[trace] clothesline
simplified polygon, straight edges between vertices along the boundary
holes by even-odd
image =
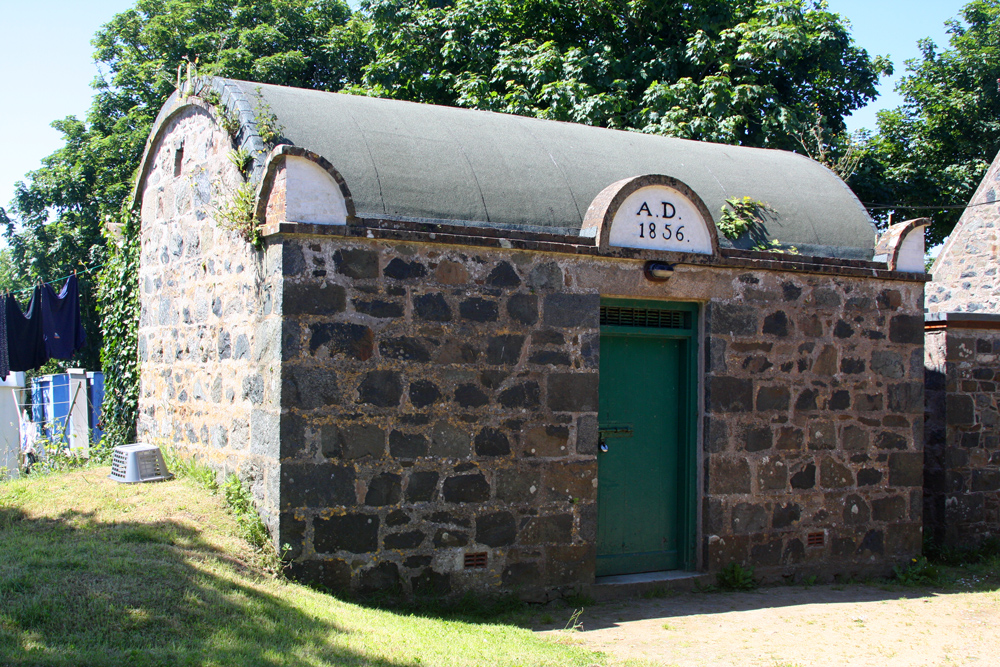
[[[94,265],[59,278],[48,281],[39,282],[38,284],[52,284],[69,279],[72,275],[78,275],[88,273],[103,267],[105,263]],[[30,292],[37,285],[33,285],[26,288],[7,290],[8,293],[17,294],[17,293]]]
[[[86,334],[82,324],[79,294],[79,271],[67,276],[58,294],[51,283],[41,283],[31,287],[31,298],[26,311],[22,310],[17,297],[9,293],[3,296],[2,320],[0,324],[0,375],[5,376],[11,371],[25,371],[41,368],[50,358],[68,360],[86,343]],[[83,268],[84,273],[96,270],[100,265]]]

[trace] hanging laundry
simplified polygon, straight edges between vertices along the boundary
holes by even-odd
[[[8,352],[7,327],[6,323],[7,319],[6,314],[6,307],[0,308],[0,382],[6,378],[10,371]]]
[[[7,346],[10,370],[15,371],[25,371],[39,368],[50,359],[46,353],[42,323],[41,288],[34,287],[27,314],[23,313],[15,297],[9,294],[4,297],[7,331]]]
[[[30,474],[33,465],[45,457],[45,452],[44,447],[39,440],[39,432],[38,425],[30,419],[26,410],[23,410],[19,417],[19,424],[21,436],[21,448],[24,464],[24,470],[25,474]]]
[[[59,294],[47,283],[41,287],[41,310],[46,354],[52,358],[64,360],[71,359],[74,353],[85,345],[86,338],[81,319],[78,280],[76,275],[72,275],[67,280]]]

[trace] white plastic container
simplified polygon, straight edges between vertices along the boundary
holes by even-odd
[[[122,483],[132,483],[158,481],[170,479],[174,476],[168,471],[160,448],[149,444],[138,443],[127,445],[122,445],[114,448],[112,459],[112,471],[108,478]]]

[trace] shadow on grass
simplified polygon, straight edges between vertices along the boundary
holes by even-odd
[[[312,586],[317,590],[349,600],[353,603],[368,608],[410,615],[433,620],[456,621],[471,624],[499,624],[530,628],[531,606],[513,594],[493,595],[470,591],[459,597],[442,597],[425,595],[407,598],[398,589],[379,593],[348,594],[331,592],[321,587]]]
[[[398,665],[344,648],[335,639],[346,632],[335,623],[311,616],[255,584],[252,572],[239,573],[242,566],[203,541],[198,532],[173,521],[104,523],[85,513],[67,512],[54,519],[29,517],[16,508],[0,507],[0,665],[172,665],[195,664],[246,665]]]

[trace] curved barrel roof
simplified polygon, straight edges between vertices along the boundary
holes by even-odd
[[[415,218],[571,234],[578,233],[590,202],[608,185],[624,178],[647,174],[663,174],[683,181],[702,198],[717,221],[725,199],[749,197],[770,205],[765,236],[796,247],[804,254],[870,260],[876,236],[870,217],[848,187],[833,172],[813,160],[790,152],[700,142],[503,114],[220,79],[214,79],[213,86],[274,115],[284,140],[323,156],[344,176],[359,217]]]

